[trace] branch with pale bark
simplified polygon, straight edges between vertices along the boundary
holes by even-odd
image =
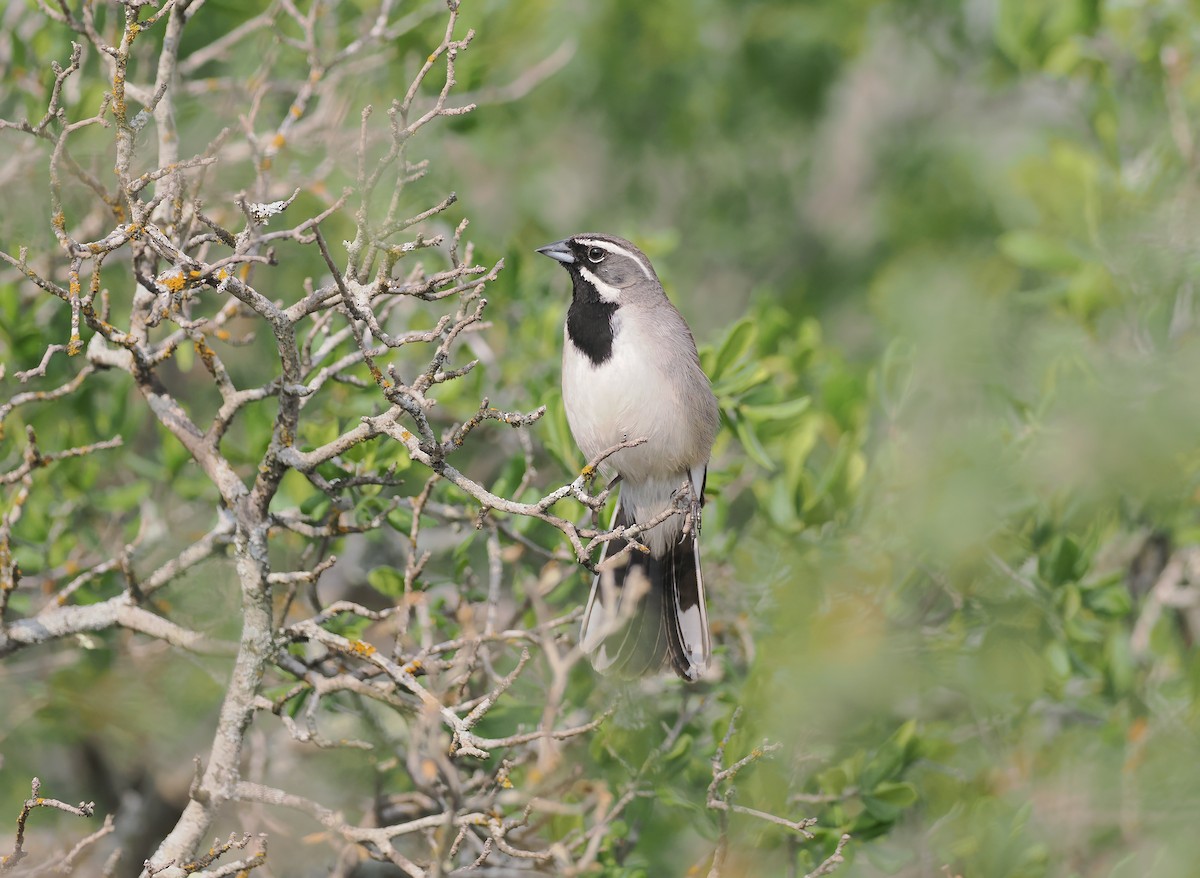
[[[448,463],[488,421],[523,429],[543,415],[499,411],[485,401],[462,423],[443,423],[433,412],[439,387],[469,374],[478,361],[455,364],[465,339],[486,328],[484,292],[504,263],[479,264],[462,222],[438,232],[455,194],[408,214],[406,193],[427,171],[426,162],[409,160],[412,139],[435,120],[470,113],[474,104],[452,102],[458,58],[475,36],[458,28],[458,2],[446,3],[443,33],[377,128],[369,106],[357,136],[358,183],[281,230],[268,227],[294,212],[300,192],[323,199],[321,180],[284,192],[273,162],[289,144],[323,136],[346,72],[437,9],[398,16],[386,1],[352,42],[331,52],[319,33],[324,5],[284,3],[181,59],[181,38],[203,3],[177,0],[163,4],[127,3],[122,15],[98,19],[94,7],[45,6],[47,15],[77,35],[67,67],[56,66],[45,112],[39,119],[0,122],[49,149],[49,222],[60,250],[61,268],[47,269],[22,246],[0,258],[35,288],[60,300],[71,318],[67,338],[49,341],[39,362],[17,374],[23,384],[59,376],[64,355],[72,374],[50,388],[23,389],[0,405],[0,424],[31,406],[54,405],[85,391],[100,373],[124,373],[151,414],[205,475],[220,506],[209,532],[149,569],[145,561],[159,548],[138,536],[112,558],[77,556],[69,576],[37,571],[44,600],[9,600],[23,585],[9,542],[30,492],[48,489],[58,462],[119,446],[119,435],[59,451],[42,451],[30,426],[22,459],[0,476],[11,492],[0,526],[0,655],[119,627],[193,653],[232,656],[234,661],[209,754],[178,822],[145,866],[144,875],[228,868],[195,859],[209,828],[228,803],[295,800],[242,776],[245,736],[262,710],[280,717],[279,732],[301,742],[327,747],[379,745],[324,733],[325,707],[350,694],[406,715],[425,730],[407,745],[412,764],[443,764],[443,775],[461,773],[454,761],[506,750],[509,768],[539,756],[546,767],[555,744],[590,732],[601,718],[573,716],[561,726],[561,692],[540,726],[482,735],[476,729],[538,654],[548,651],[560,682],[580,656],[559,646],[567,622],[539,603],[533,625],[520,621],[530,606],[505,606],[498,526],[483,515],[489,510],[536,517],[567,534],[576,560],[584,561],[604,535],[552,510],[563,499],[597,506],[582,477],[529,504],[501,497]],[[280,41],[309,67],[282,114],[272,116],[268,90],[280,82],[261,76],[236,131],[223,128],[198,153],[184,154],[175,124],[187,74],[239,52],[256,33],[273,26],[302,34]],[[430,515],[447,520],[469,517],[490,533],[488,597],[479,620],[448,640],[439,635],[422,590],[421,521]],[[323,606],[316,590],[338,538],[387,528],[388,513],[405,505],[412,514],[409,568],[395,606],[381,612],[345,602]],[[398,840],[446,822],[462,827],[455,855],[482,866],[490,859],[545,860],[549,854],[522,846],[517,827],[496,818],[495,783],[477,821],[450,816],[458,806],[440,794],[426,800],[426,813],[387,829],[342,829],[341,836],[418,875],[429,855],[403,850]],[[231,559],[242,596],[242,630],[237,643],[224,642],[172,620],[159,595],[199,565],[222,565]],[[351,463],[356,448],[395,439],[408,458],[431,472],[427,490],[414,498],[395,493],[379,512],[360,516],[356,496],[399,485],[394,475]],[[319,397],[344,385],[377,388],[380,409],[332,441],[305,447],[306,427],[320,417]],[[207,420],[160,377],[185,345],[191,349],[221,401]],[[238,466],[225,448],[229,430],[252,409],[271,405],[273,425],[256,466]],[[310,248],[327,274],[312,276],[294,296],[266,293],[282,245]],[[250,322],[269,333],[275,356],[264,381],[246,384],[227,363]],[[93,51],[109,72],[111,89],[91,112],[66,105],[63,91]],[[81,132],[97,126],[111,131],[116,163],[108,176],[88,168],[72,149]],[[280,483],[296,471],[329,500],[329,512],[315,516],[278,503]],[[244,193],[223,194],[209,183],[213,168],[251,165],[253,182]],[[349,617],[382,625],[390,650],[330,630]],[[270,552],[296,534],[310,541],[300,569],[275,569]],[[348,212],[356,229],[339,260],[321,230]],[[72,214],[81,189],[96,197],[91,212]],[[107,584],[121,586],[115,595],[76,603]],[[306,590],[315,616],[301,617],[299,591]],[[425,364],[413,367],[409,349],[428,347]],[[506,672],[498,671],[515,642],[522,651]],[[455,502],[429,501],[449,489],[460,492]],[[160,39],[157,57],[144,53],[145,43]],[[420,306],[450,308],[423,319]],[[287,689],[272,699],[263,694],[275,683]],[[275,591],[287,593],[282,612],[274,603]],[[236,867],[251,870],[265,852]]]
[[[429,164],[411,153],[428,125],[472,112],[475,103],[455,99],[458,61],[476,36],[461,27],[458,0],[402,12],[384,0],[345,45],[331,45],[324,18],[333,4],[284,1],[182,55],[204,0],[128,1],[104,15],[60,0],[41,11],[74,39],[66,66],[56,65],[38,118],[0,121],[0,134],[21,140],[26,167],[48,159],[46,218],[58,252],[32,254],[29,245],[0,249],[0,260],[32,301],[55,303],[66,330],[14,375],[22,387],[0,402],[0,425],[25,420],[24,443],[0,450],[0,658],[118,629],[224,665],[227,681],[208,746],[175,823],[143,866],[142,876],[243,874],[268,862],[261,810],[293,811],[315,822],[332,846],[392,863],[409,876],[547,870],[578,875],[599,863],[604,841],[630,804],[649,795],[650,759],[617,794],[572,772],[562,751],[593,733],[608,715],[570,702],[567,681],[583,659],[571,630],[580,611],[556,608],[550,596],[605,543],[620,538],[627,552],[647,550],[637,537],[683,506],[649,522],[607,530],[593,524],[610,494],[591,485],[606,457],[645,440],[635,436],[601,453],[565,484],[538,489],[528,431],[547,411],[504,411],[477,397],[456,418],[444,392],[479,367],[476,344],[489,327],[487,293],[505,263],[477,258],[454,192],[421,193]],[[81,458],[98,460],[141,437],[113,435],[47,450],[30,424],[44,411],[68,404],[118,375],[159,430],[204,478],[206,496],[171,497],[205,523],[186,539],[170,536],[148,498],[137,508],[135,533],[87,545],[69,525],[55,532],[66,558],[25,573],[16,559],[23,509]],[[381,790],[348,809],[321,802],[286,773],[271,776],[271,755],[296,748],[370,752]],[[416,56],[408,85],[381,114],[366,106],[347,137],[343,91],[364,69],[393,61],[397,37],[438,15],[445,17],[439,40]],[[248,56],[266,34],[276,34],[241,94],[220,76],[203,86],[242,100],[233,122],[187,150],[175,120],[196,96],[201,71]],[[404,567],[390,579],[378,570],[370,601],[330,592],[342,548],[353,535],[383,535],[403,547]],[[175,613],[171,596],[198,593],[200,570],[236,583],[240,630],[222,637]],[[479,454],[500,425],[519,431],[526,469],[514,491],[495,489]],[[481,559],[452,574],[432,572],[448,538],[480,533]],[[97,57],[109,86],[96,106],[79,106],[70,87]],[[497,96],[511,100],[563,64],[569,48],[537,65]],[[327,153],[304,179],[294,180],[283,160],[295,144]],[[111,165],[85,160],[84,137],[111,137]],[[668,753],[696,714],[684,711],[655,753]],[[226,843],[208,841],[218,820],[248,821]],[[293,79],[270,75],[282,55],[307,72]],[[339,159],[354,156],[353,183],[336,184]],[[347,423],[333,416],[349,389],[356,409]],[[310,490],[309,502],[293,502],[288,478]],[[564,835],[551,824],[565,813],[578,824]],[[553,538],[529,536],[524,521],[548,528]],[[524,555],[545,563],[536,572],[513,563]],[[298,264],[308,273],[300,283],[283,270]],[[245,180],[240,192],[221,187],[229,176]],[[534,693],[537,711],[503,710],[527,703]]]

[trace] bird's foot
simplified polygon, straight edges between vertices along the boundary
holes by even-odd
[[[689,481],[687,481],[673,494],[673,501],[675,505],[684,515],[682,534],[686,535],[694,531],[698,537],[701,527],[701,515],[702,507],[700,497],[696,495]]]

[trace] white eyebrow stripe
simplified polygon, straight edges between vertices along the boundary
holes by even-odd
[[[604,240],[579,238],[579,243],[589,247],[597,247],[618,255],[623,255],[632,259],[637,263],[648,280],[655,281],[654,276],[645,257],[627,250],[611,242]]]
[[[601,300],[612,303],[618,301],[620,296],[620,289],[604,282],[596,275],[584,266],[579,265],[578,269],[580,273],[596,290]]]

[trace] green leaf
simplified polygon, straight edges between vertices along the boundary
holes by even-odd
[[[688,790],[681,790],[671,786],[657,787],[655,792],[657,801],[665,805],[683,810],[695,815],[702,815],[708,813],[702,805],[702,799],[698,800],[692,796]]]
[[[313,490],[304,500],[300,505],[300,509],[303,514],[313,519],[322,519],[328,514],[331,504],[327,495]]]
[[[403,595],[404,585],[404,578],[400,571],[392,567],[386,566],[381,566],[373,569],[367,575],[368,584],[377,591],[390,598],[398,598]]]
[[[325,623],[325,627],[332,632],[353,640],[360,640],[370,626],[372,620],[349,613],[343,613],[333,617]]]
[[[765,508],[769,516],[778,526],[790,529],[798,527],[801,523],[797,503],[796,491],[797,485],[790,484],[788,480],[779,478],[769,480],[769,491]]]
[[[832,795],[839,795],[849,784],[849,779],[844,766],[834,766],[818,774],[816,780],[820,791]]]
[[[736,418],[733,422],[737,436],[748,456],[762,467],[768,470],[775,470],[775,464],[747,420],[743,418]]]
[[[844,434],[838,444],[834,460],[823,468],[820,480],[810,493],[804,498],[803,509],[806,513],[812,510],[835,490],[852,466],[856,468],[861,464],[855,464],[855,460],[858,456],[850,434]]]
[[[1071,668],[1070,656],[1065,644],[1058,640],[1054,640],[1047,645],[1044,651],[1044,657],[1054,676],[1063,681],[1069,679]]]
[[[1133,689],[1135,677],[1135,661],[1127,633],[1123,628],[1113,627],[1105,644],[1105,654],[1108,678],[1113,691],[1119,695],[1126,695]]]
[[[1053,272],[1068,272],[1078,267],[1081,260],[1064,242],[1038,231],[1029,230],[1010,231],[1000,236],[997,242],[998,247],[1003,254],[1020,267],[1035,270]]]
[[[1123,583],[1117,583],[1104,588],[1083,592],[1084,604],[1090,609],[1099,614],[1117,618],[1122,618],[1128,616],[1132,609],[1132,599],[1128,590]]]
[[[451,553],[452,558],[456,575],[461,576],[470,564],[471,554],[478,532],[473,531],[462,537]]]
[[[805,396],[779,403],[758,405],[742,405],[739,410],[746,417],[757,422],[787,420],[794,418],[811,407],[812,401],[810,397]]]
[[[693,743],[693,737],[689,734],[684,734],[680,735],[671,751],[664,756],[663,762],[671,762],[686,756],[690,753]]]
[[[762,364],[748,361],[739,365],[730,373],[719,380],[714,380],[714,393],[721,399],[737,398],[751,389],[760,385],[772,379],[771,373]]]
[[[1081,592],[1076,584],[1070,583],[1062,589],[1060,598],[1061,612],[1063,619],[1068,622],[1074,619],[1082,608],[1082,603]]]
[[[388,514],[387,519],[389,525],[395,530],[401,533],[408,534],[411,529],[412,523],[412,512],[410,508],[406,507],[397,507]]]
[[[909,720],[899,727],[893,734],[879,749],[868,762],[861,775],[860,783],[863,788],[875,788],[885,781],[894,778],[900,773],[910,760],[916,733],[916,720]]]
[[[1039,574],[1048,584],[1059,585],[1077,581],[1084,565],[1080,546],[1071,538],[1065,536],[1059,539],[1051,552],[1043,555],[1039,558]]]
[[[912,783],[886,781],[879,784],[869,793],[863,793],[862,798],[867,811],[880,820],[891,822],[895,821],[905,809],[913,805],[918,799],[917,789]]]
[[[750,318],[743,318],[730,331],[722,343],[715,360],[710,377],[715,382],[719,380],[730,366],[741,359],[749,350],[755,338],[757,332],[756,325]]]

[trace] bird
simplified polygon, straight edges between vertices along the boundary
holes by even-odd
[[[597,671],[634,679],[670,667],[687,682],[700,680],[711,660],[711,643],[698,542],[707,469],[719,425],[718,402],[700,362],[694,337],[683,317],[668,298],[649,258],[631,242],[609,234],[579,233],[536,250],[563,265],[572,280],[572,297],[565,320],[562,365],[562,399],[575,444],[589,461],[626,442],[599,465],[620,489],[610,528],[651,524],[635,538],[650,550],[648,554],[619,537],[606,541],[585,609],[580,632],[581,648]]]

